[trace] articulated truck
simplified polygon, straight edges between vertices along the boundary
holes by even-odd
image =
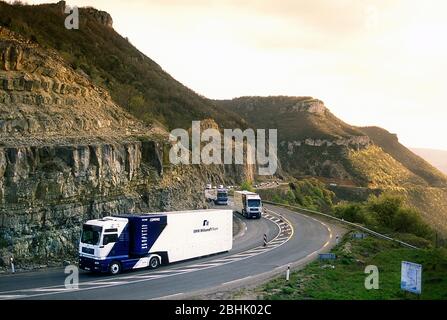
[[[236,211],[242,215],[247,218],[253,218],[260,219],[262,215],[262,204],[261,199],[259,195],[255,193],[247,191],[234,191],[234,204]]]
[[[210,210],[198,210],[158,213],[112,216],[100,219],[87,221],[83,226],[79,249],[79,265],[81,269],[94,272],[116,275],[125,270],[144,268],[150,268],[155,269],[161,265],[210,255],[230,251],[232,247],[233,227],[231,210],[208,209]]]

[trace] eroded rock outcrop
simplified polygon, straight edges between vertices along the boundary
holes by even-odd
[[[323,101],[316,99],[311,98],[307,99],[304,99],[291,106],[282,107],[279,111],[282,113],[295,112],[306,112],[317,115],[324,115],[326,111],[328,111]]]

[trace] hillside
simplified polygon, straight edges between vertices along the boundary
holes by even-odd
[[[422,148],[411,148],[412,153],[413,152],[424,159],[430,163],[447,176],[447,151],[443,150],[439,150]]]
[[[160,128],[150,127],[137,120],[113,102],[108,92],[92,84],[86,77],[73,71],[55,52],[42,50],[37,44],[28,42],[22,37],[0,26],[0,49],[3,54],[0,58],[0,78],[3,85],[0,95],[0,138],[3,146],[22,145],[34,145],[44,140],[52,139],[61,143],[70,139],[96,139],[100,137],[106,138],[112,136],[149,135],[155,131],[164,132]]]
[[[191,126],[191,121],[212,118],[216,120],[220,127],[228,128],[243,127],[243,122],[230,112],[223,112],[215,107],[211,101],[200,96],[174,79],[157,64],[134,47],[128,40],[117,33],[113,28],[113,20],[108,13],[90,8],[80,8],[80,30],[68,30],[64,28],[64,21],[66,16],[64,12],[65,3],[38,5],[11,5],[0,1],[0,25],[18,33],[43,47],[55,49],[72,67],[80,73],[86,74],[95,84],[108,90],[116,103],[140,119],[148,123],[159,122],[169,129],[178,128],[187,128]]]
[[[73,257],[76,253],[80,227],[84,221],[112,214],[148,211],[189,209],[203,207],[202,186],[212,178],[217,183],[222,181],[222,175],[211,167],[189,166],[172,166],[165,158],[169,146],[167,132],[156,126],[150,126],[138,120],[115,104],[106,90],[95,85],[85,76],[75,71],[54,51],[43,48],[0,26],[0,245],[0,266],[13,255],[18,266]]]

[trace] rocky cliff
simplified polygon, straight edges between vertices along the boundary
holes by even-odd
[[[82,221],[110,214],[203,207],[202,185],[212,177],[217,180],[215,172],[210,168],[171,166],[165,158],[169,147],[166,132],[159,128],[143,124],[125,112],[113,102],[107,91],[96,86],[86,77],[76,72],[53,51],[43,49],[4,28],[0,28],[0,264],[5,265],[11,255],[20,266],[29,265],[29,261],[44,263],[75,255]]]

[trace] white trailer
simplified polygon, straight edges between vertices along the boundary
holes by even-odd
[[[99,272],[109,272],[113,275],[125,270],[149,267],[154,269],[163,263],[171,263],[228,251],[232,249],[233,233],[232,210],[209,209],[161,213],[126,215],[87,221],[84,225],[79,248],[79,264],[81,269]]]
[[[170,263],[194,258],[227,251],[232,250],[233,232],[233,219],[231,210],[220,210],[210,209],[204,210],[173,212],[167,213],[167,227],[161,234],[150,250],[156,252],[167,251]]]

